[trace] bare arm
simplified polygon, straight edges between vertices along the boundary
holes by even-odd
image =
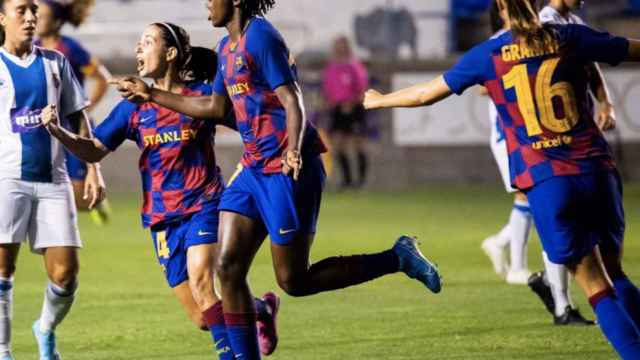
[[[115,80],[108,82],[111,84],[117,85],[117,89],[124,98],[137,103],[150,101],[167,108],[194,118],[211,119],[219,120],[223,118],[228,114],[230,107],[230,102],[227,96],[223,96],[216,94],[209,96],[192,97],[173,93],[155,88],[150,88],[146,83],[139,79],[134,77],[126,77],[126,78]]]
[[[98,67],[96,71],[88,77],[94,82],[94,86],[89,96],[90,104],[91,104],[87,110],[90,114],[95,107],[102,99],[106,93],[108,86],[108,79],[111,78],[111,75],[107,69],[101,64],[97,64]]]
[[[629,40],[629,52],[628,56],[626,60],[629,61],[640,62],[640,40],[630,39]]]
[[[364,105],[366,109],[386,108],[395,107],[415,107],[429,105],[436,103],[448,97],[453,93],[444,80],[443,76],[439,76],[429,82],[412,86],[386,95],[381,94],[374,90],[367,91],[365,95]]]
[[[291,84],[283,85],[274,90],[279,100],[285,109],[286,113],[286,121],[288,141],[288,146],[286,150],[283,169],[283,172],[288,175],[293,171],[293,178],[297,180],[299,172],[302,166],[300,152],[302,147],[303,137],[306,125],[306,120],[301,92],[296,82]]]
[[[85,136],[88,132],[88,126],[83,124],[88,123],[88,119],[80,119],[80,134],[75,134],[60,126],[57,113],[57,109],[53,106],[49,106],[42,111],[42,118],[43,124],[53,136],[57,138],[67,149],[84,161],[90,163],[94,163],[98,162],[102,159],[110,152],[99,140]],[[86,118],[84,111],[72,115],[72,117],[82,116]]]
[[[598,107],[597,124],[602,131],[606,131],[615,128],[615,113],[611,97],[601,70],[597,63],[592,63],[589,67],[589,71],[591,75],[590,88],[599,105]]]

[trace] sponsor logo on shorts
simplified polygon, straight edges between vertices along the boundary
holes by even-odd
[[[32,130],[41,126],[42,124],[41,114],[42,110],[40,109],[33,110],[26,108],[12,109],[10,113],[12,129],[13,133],[24,133]]]

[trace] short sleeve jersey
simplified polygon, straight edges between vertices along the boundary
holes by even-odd
[[[238,130],[241,135],[245,150],[241,161],[244,167],[256,169],[266,173],[277,173],[281,171],[281,158],[288,145],[288,138],[286,128],[286,112],[274,90],[283,85],[291,84],[297,82],[297,76],[295,64],[283,39],[276,29],[264,18],[256,17],[251,19],[245,31],[237,43],[233,43],[228,36],[222,39],[218,47],[218,68],[213,87],[216,93],[223,96],[228,96],[233,104]],[[326,150],[313,124],[307,124],[304,135],[302,152],[304,156],[316,155]]]
[[[460,94],[473,85],[482,84],[487,88],[500,116],[500,120],[506,136],[512,185],[523,190],[553,176],[574,175],[611,169],[615,167],[609,146],[593,120],[593,106],[589,99],[587,74],[584,66],[591,62],[605,62],[615,66],[628,56],[629,43],[626,39],[595,31],[583,25],[548,25],[556,38],[556,46],[537,52],[514,40],[510,31],[477,46],[464,55],[457,65],[444,74],[445,81],[454,93]]]
[[[68,181],[63,147],[57,139],[51,137],[47,130],[42,125],[41,112],[48,104],[57,104],[59,113],[63,118],[85,109],[89,103],[66,58],[57,51],[34,47],[32,53],[21,59],[7,52],[4,48],[0,48],[0,178],[9,178],[27,181],[60,183]]]
[[[113,152],[126,140],[134,141],[142,152],[139,161],[139,170],[141,175],[143,195],[142,222],[144,227],[153,226],[179,219],[189,214],[200,211],[216,211],[216,203],[224,188],[220,170],[216,164],[213,142],[215,124],[212,120],[195,119],[152,103],[137,105],[124,99],[115,107],[107,118],[94,130],[94,136]],[[184,88],[183,95],[190,96],[206,96],[212,93],[210,85],[202,83],[193,83]]]
[[[55,49],[63,54],[68,60],[76,77],[82,86],[84,85],[85,77],[93,74],[98,70],[97,59],[90,54],[79,42],[67,36],[62,36],[56,46]]]

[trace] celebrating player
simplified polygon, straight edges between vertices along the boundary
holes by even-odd
[[[111,76],[104,66],[75,40],[60,33],[62,27],[67,23],[77,27],[83,23],[88,15],[90,8],[94,5],[94,0],[74,0],[70,1],[54,0],[44,0],[39,2],[38,25],[36,31],[38,38],[35,44],[45,48],[57,50],[63,54],[68,60],[76,77],[84,87],[85,77],[90,79],[95,83],[89,95],[90,104],[87,110],[89,113],[103,97],[107,89],[107,79]],[[91,219],[98,224],[102,224],[108,219],[109,207],[106,200],[102,201],[93,208],[89,208],[89,202],[83,196],[87,172],[86,163],[66,151],[66,165],[74,190],[76,205],[79,210],[90,210]],[[70,126],[75,129],[79,128],[79,123],[71,123]]]
[[[68,149],[81,158],[90,161],[98,161],[114,151],[127,139],[135,142],[142,152],[139,162],[143,188],[142,224],[149,227],[158,259],[164,270],[167,282],[194,322],[201,328],[211,331],[220,359],[233,359],[229,346],[220,303],[214,290],[213,277],[218,229],[218,209],[224,185],[220,171],[216,164],[213,143],[216,122],[190,117],[151,103],[138,105],[123,99],[95,130],[93,139],[78,137],[59,127],[54,108],[42,115],[47,128],[66,145]],[[145,29],[136,48],[139,75],[153,79],[156,88],[187,96],[211,95],[211,86],[203,83],[211,77],[211,72],[200,70],[216,64],[203,63],[202,59],[211,59],[206,50],[199,48],[195,51],[191,48],[188,33],[183,29],[171,23],[153,23]],[[256,300],[263,352],[272,353],[276,346],[275,317],[280,301],[274,293],[267,293],[263,300]]]
[[[598,60],[615,65],[623,61],[640,61],[640,41],[626,39],[595,31],[580,25],[542,25],[528,0],[499,0],[499,7],[506,10],[508,31],[473,48],[453,68],[434,80],[386,95],[370,90],[365,97],[365,108],[408,107],[431,105],[455,93],[459,94],[473,85],[484,84],[497,107],[508,145],[511,183],[526,194],[530,202],[535,224],[549,258],[553,263],[566,264],[588,297],[604,334],[623,359],[640,359],[640,293],[622,271],[621,250],[624,230],[621,185],[608,145],[593,119],[593,109],[589,97],[586,65]]]
[[[315,128],[306,122],[294,62],[280,34],[262,15],[275,5],[273,0],[209,0],[208,5],[209,17],[215,27],[226,27],[229,33],[220,43],[218,49],[219,63],[212,96],[191,98],[149,87],[139,79],[129,78],[120,81],[119,88],[124,96],[137,101],[148,100],[198,118],[224,118],[232,102],[238,128],[245,146],[241,164],[222,197],[220,226],[221,246],[217,270],[221,283],[225,322],[236,359],[260,359],[255,326],[255,310],[246,277],[255,254],[268,234],[272,240],[271,250],[277,282],[291,296],[304,296],[362,283],[400,270],[422,282],[433,292],[440,291],[440,278],[436,267],[422,256],[413,238],[401,237],[392,249],[377,254],[327,258],[310,266],[309,255],[315,232],[325,175],[319,154],[325,150]]]
[[[58,141],[52,138],[42,124],[41,112],[49,104],[55,104],[61,116],[80,124],[80,131],[88,135],[89,123],[84,110],[89,104],[67,60],[57,52],[40,48],[33,45],[37,22],[37,4],[35,0],[1,0],[0,5],[0,24],[4,32],[3,46],[0,50],[0,161],[0,299],[0,360],[13,359],[10,349],[10,336],[12,313],[13,276],[20,244],[28,239],[32,252],[43,255],[46,270],[50,281],[45,290],[44,303],[40,317],[33,325],[32,329],[37,341],[41,359],[51,360],[59,359],[54,332],[71,308],[78,285],[77,276],[79,266],[77,249],[82,246],[77,227],[73,193],[65,165],[64,149]],[[93,207],[104,195],[104,184],[97,166],[89,164],[88,168],[86,193]]]

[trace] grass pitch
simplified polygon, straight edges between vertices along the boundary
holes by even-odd
[[[511,200],[499,187],[469,186],[438,186],[410,192],[381,194],[362,193],[325,195],[318,233],[312,256],[316,260],[333,255],[379,251],[391,246],[399,234],[417,234],[424,253],[439,264],[445,281],[442,293],[434,296],[418,283],[398,273],[361,286],[305,298],[292,298],[284,295],[279,322],[281,341],[273,359],[536,359],[612,359],[616,357],[597,328],[560,328],[551,325],[551,318],[535,295],[526,286],[508,286],[496,276],[480,248],[482,239],[499,230],[509,215]],[[60,350],[65,360],[162,359],[215,359],[208,334],[195,329],[166,285],[154,255],[149,234],[140,227],[138,205],[140,195],[111,196],[115,216],[108,227],[97,228],[82,214],[80,224],[85,247],[81,254],[80,294],[69,316],[57,331]],[[37,358],[36,346],[29,329],[40,310],[45,282],[41,257],[32,255],[25,246],[20,257],[16,276],[13,339],[14,354],[17,360]],[[640,284],[640,257],[639,230],[640,186],[626,186],[627,228],[625,262],[627,274]],[[263,246],[251,273],[252,286],[256,295],[276,287],[267,246]],[[541,269],[540,243],[535,235],[530,240],[529,260],[531,270]],[[585,316],[594,317],[590,308],[574,285],[574,297]]]

